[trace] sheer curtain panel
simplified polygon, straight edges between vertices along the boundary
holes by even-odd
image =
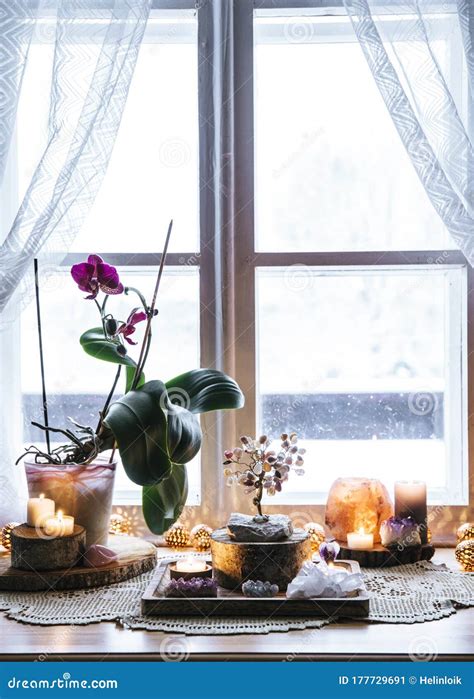
[[[472,184],[473,146],[469,120],[472,116],[472,91],[474,64],[472,39],[474,30],[474,4],[469,0],[461,0],[442,3],[425,0],[392,0],[386,4],[375,0],[343,0],[373,76],[406,149],[432,203],[458,246],[472,265],[474,261],[474,196]],[[464,70],[451,71],[449,56],[458,50],[462,53]],[[468,96],[461,86],[468,76],[471,87]]]
[[[46,1],[41,4],[35,27],[33,20],[34,2],[25,1],[0,2],[0,88],[3,99],[0,103],[1,130],[0,139],[0,177],[5,164],[9,141],[12,139],[11,152],[15,145],[14,124],[25,60],[38,60],[49,66],[43,73],[52,77],[48,85],[42,145],[39,149],[36,165],[17,212],[9,216],[2,207],[3,242],[0,248],[0,349],[1,355],[0,392],[0,421],[2,425],[0,444],[0,524],[22,517],[25,494],[21,465],[14,467],[15,459],[21,451],[21,401],[19,369],[19,339],[18,318],[21,311],[31,299],[33,293],[32,272],[34,258],[39,257],[42,283],[64,257],[92,206],[105,175],[120,124],[150,10],[151,0],[70,0]],[[4,179],[1,200],[11,206],[12,193],[18,185],[14,166]],[[37,123],[42,116],[34,113],[29,124]],[[36,342],[33,327],[28,341]],[[8,217],[12,223],[5,227]]]

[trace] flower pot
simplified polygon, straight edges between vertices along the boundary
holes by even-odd
[[[83,526],[86,530],[86,545],[99,544],[103,545],[107,544],[116,466],[116,462],[109,463],[104,460],[98,459],[90,464],[67,464],[63,465],[41,464],[25,460],[25,468],[29,493],[29,497],[38,497],[42,492],[45,497],[53,499],[56,505],[56,510],[61,510],[65,514],[74,516],[76,524]]]

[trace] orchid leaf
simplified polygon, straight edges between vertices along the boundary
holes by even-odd
[[[186,408],[193,413],[200,413],[225,409],[237,409],[243,407],[245,401],[244,396],[237,383],[231,378],[222,372],[211,369],[197,369],[185,373],[166,382],[166,386],[169,398],[172,403]]]
[[[128,367],[136,367],[136,363],[127,353],[123,345],[117,340],[105,338],[102,327],[95,327],[83,333],[80,338],[80,343],[86,353],[101,360],[124,365]]]
[[[186,409],[178,406],[171,405],[168,411],[168,446],[170,457],[174,463],[185,464],[192,460],[197,454],[201,448],[202,436],[200,425],[196,417]]]
[[[150,530],[156,534],[162,534],[171,527],[174,522],[178,519],[186,503],[188,492],[188,483],[186,466],[179,464],[173,464],[172,470],[171,474],[157,485],[145,486],[142,493],[143,513],[146,523]]]
[[[132,481],[141,485],[155,485],[170,475],[173,463],[187,463],[197,454],[201,445],[202,435],[198,419],[186,409],[175,406],[170,403],[165,386],[162,381],[149,381],[139,388],[129,392],[111,405],[104,421],[105,426],[111,429],[115,436],[125,470]]]
[[[134,380],[136,367],[132,366],[126,366],[126,380],[125,393],[130,391]],[[136,387],[138,389],[144,385],[145,381],[145,374],[142,372],[139,380]]]
[[[104,421],[105,425],[111,429],[117,442],[124,468],[129,478],[135,483],[142,485],[151,485],[165,478],[170,474],[172,466],[167,447],[167,415],[162,406],[167,391],[162,381],[150,381],[137,390],[127,392],[123,397],[111,404]]]

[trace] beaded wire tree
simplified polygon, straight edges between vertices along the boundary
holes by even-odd
[[[261,504],[264,492],[271,496],[282,490],[283,483],[288,480],[289,474],[292,469],[298,475],[304,475],[303,465],[304,461],[303,456],[306,450],[297,446],[298,435],[294,432],[290,434],[284,433],[280,436],[281,443],[278,451],[269,448],[272,440],[263,434],[257,440],[244,435],[240,439],[242,446],[225,451],[224,473],[228,487],[237,484],[245,488],[245,493],[253,496],[252,502],[257,509],[256,521],[268,521],[268,515],[263,515]]]

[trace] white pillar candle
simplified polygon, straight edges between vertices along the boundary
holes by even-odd
[[[373,534],[365,533],[364,529],[360,529],[356,532],[349,532],[347,535],[348,548],[352,549],[356,549],[360,550],[371,549],[373,548]]]
[[[395,516],[401,518],[406,518],[410,517],[419,525],[421,542],[426,544],[427,540],[427,492],[426,483],[419,481],[399,481],[395,483]]]
[[[207,565],[205,561],[194,558],[188,558],[178,560],[176,564],[176,571],[186,573],[203,572],[207,569]]]
[[[53,500],[45,497],[43,493],[38,496],[40,497],[30,498],[27,503],[27,525],[34,527],[41,526],[44,522],[47,519],[54,515],[55,511],[55,504]]]
[[[72,534],[74,529],[74,517],[65,515],[59,510],[54,517],[47,518],[43,526],[44,531],[47,536],[58,537],[66,536]]]

